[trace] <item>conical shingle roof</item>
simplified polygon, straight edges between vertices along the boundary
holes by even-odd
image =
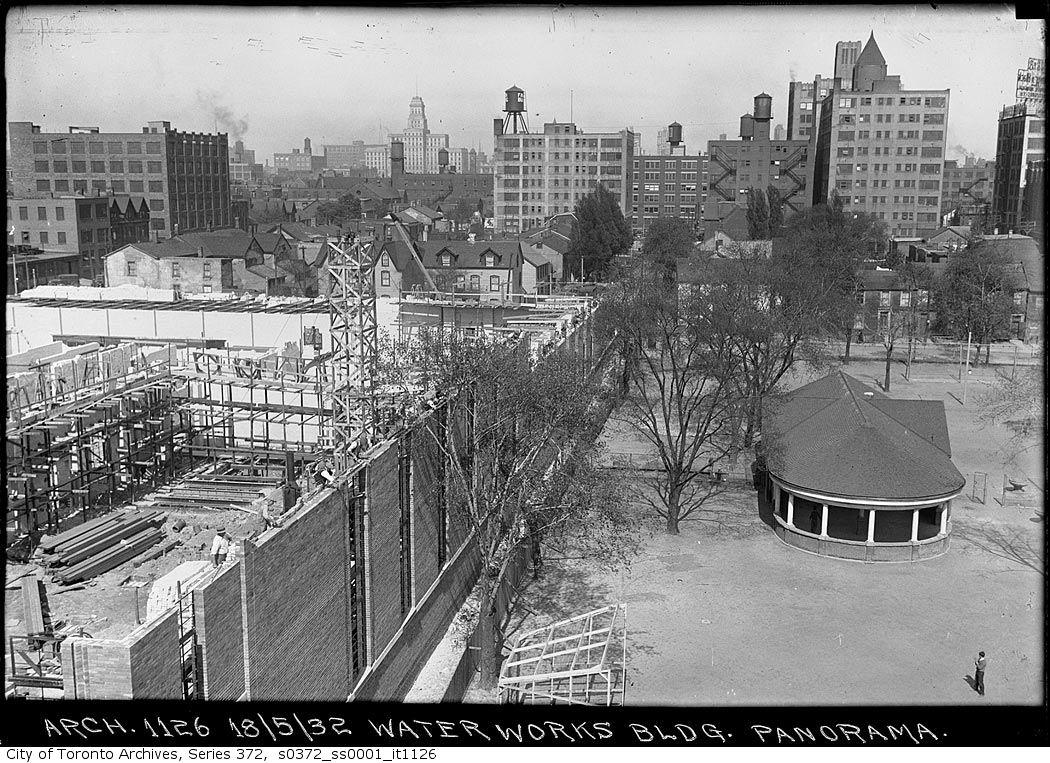
[[[855,63],[856,67],[868,65],[886,66],[886,61],[875,39],[872,31],[868,40],[861,52]]]
[[[953,464],[943,403],[939,401],[891,399],[842,372],[837,372],[768,402],[763,438],[769,472],[789,485],[827,495],[888,500],[936,500],[959,491],[966,482]]]

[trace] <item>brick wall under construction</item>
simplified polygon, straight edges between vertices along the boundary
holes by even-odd
[[[243,553],[235,563],[193,593],[194,624],[199,654],[198,692],[204,699],[301,700],[402,700],[477,581],[481,561],[461,515],[449,508],[443,454],[438,444],[444,414],[438,410],[411,430],[403,430],[373,450],[361,473],[346,484],[320,492],[282,526],[244,543]],[[177,615],[170,613],[120,642],[78,639],[77,652],[63,648],[63,663],[82,668],[74,677],[65,676],[67,697],[181,696]],[[584,356],[591,356],[589,336],[565,343]],[[450,422],[462,431],[464,421]]]

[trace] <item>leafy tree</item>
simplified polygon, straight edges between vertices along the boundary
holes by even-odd
[[[569,273],[582,273],[584,278],[595,276],[604,276],[612,263],[614,258],[627,252],[632,242],[632,236],[629,222],[625,219],[616,197],[600,183],[593,192],[583,197],[575,206],[575,219],[570,236],[570,245],[566,257],[566,268]]]
[[[981,345],[986,345],[986,365],[989,360],[991,342],[1009,337],[1010,322],[1013,311],[1013,295],[1019,284],[1015,268],[1007,251],[994,240],[973,238],[969,245],[952,256],[936,290],[937,316],[942,328],[960,340],[972,335],[979,358]]]
[[[339,225],[360,216],[361,208],[360,200],[353,194],[349,193],[335,200],[329,200],[319,203],[317,210],[317,220],[323,224],[334,224]]]
[[[769,211],[769,238],[777,236],[780,232],[784,222],[783,203],[779,189],[772,185],[767,186],[766,193]]]
[[[763,240],[769,238],[770,224],[770,210],[764,191],[752,187],[747,190],[747,211],[748,237],[753,240]]]
[[[695,240],[692,227],[688,222],[679,218],[662,217],[653,221],[646,231],[642,247],[642,255],[645,262],[654,267],[655,271],[660,273],[666,286],[670,288],[674,285],[676,278],[677,260],[688,257],[693,253]]]
[[[503,642],[502,623],[496,618],[496,598],[510,560],[521,547],[530,549],[534,572],[542,565],[542,544],[573,543],[593,560],[613,566],[626,560],[635,545],[636,525],[626,509],[621,486],[599,467],[594,439],[608,410],[598,390],[582,373],[578,357],[555,351],[533,362],[528,342],[473,340],[441,331],[423,330],[388,354],[395,359],[383,366],[386,384],[446,395],[445,425],[428,430],[445,461],[450,517],[466,529],[482,564],[478,587],[482,685],[494,686],[498,670],[497,653]]]

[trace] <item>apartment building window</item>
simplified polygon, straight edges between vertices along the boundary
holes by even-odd
[[[33,141],[33,154],[46,154],[48,153],[46,141]]]
[[[104,153],[104,143],[101,141],[88,141],[88,152],[92,154],[99,154]]]
[[[45,160],[43,161],[34,161],[34,171],[36,172],[45,173],[49,172],[49,162]]]
[[[124,161],[110,161],[110,173],[118,173],[122,174],[124,171]]]
[[[144,188],[144,183],[140,180],[129,180],[129,188],[131,192],[143,192]]]
[[[63,207],[56,207],[55,212],[55,219],[58,221],[64,221],[65,217],[64,213],[65,211]]]
[[[70,144],[70,152],[73,154],[79,154],[81,155],[85,153],[85,144],[81,141],[72,141]]]
[[[146,154],[161,154],[161,144],[158,142],[148,142],[146,145]]]
[[[163,192],[163,181],[152,181],[152,180],[148,182],[148,187],[150,192],[153,193]]]
[[[157,161],[147,161],[147,172],[151,174],[157,174],[161,172],[161,163]]]
[[[56,160],[54,163],[54,172],[59,173],[64,173],[68,172],[68,163],[64,160]]]
[[[55,191],[69,191],[69,180],[55,180]]]
[[[40,244],[44,245],[49,243],[49,239],[48,232],[42,230],[39,234]]]
[[[66,237],[66,233],[61,231],[57,233],[57,243],[61,244],[65,244],[67,241]]]
[[[48,218],[47,211],[47,207],[37,207],[37,217],[38,221],[46,221]]]

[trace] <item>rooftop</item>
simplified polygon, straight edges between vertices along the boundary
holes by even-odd
[[[768,399],[764,440],[770,472],[790,485],[829,495],[858,498],[937,501],[964,488],[965,480],[953,464],[943,401],[892,399],[843,372],[835,372],[782,396]]]

